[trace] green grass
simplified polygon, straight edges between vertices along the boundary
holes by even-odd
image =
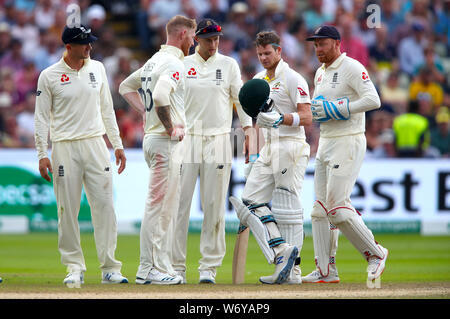
[[[386,269],[383,275],[383,282],[401,283],[412,282],[450,282],[450,236],[432,236],[426,237],[414,234],[376,234],[376,240],[390,251]],[[35,233],[26,235],[0,235],[0,276],[11,285],[23,288],[42,285],[61,285],[67,269],[60,263],[60,257],[57,247],[57,233]],[[341,282],[352,283],[363,283],[366,279],[366,262],[362,257],[345,238],[340,236],[337,263]],[[119,235],[116,256],[123,263],[122,272],[133,283],[139,260],[139,235]],[[246,283],[257,283],[259,276],[273,273],[273,265],[268,265],[254,238],[250,235],[246,271]],[[93,284],[99,283],[101,274],[96,254],[93,234],[82,234],[82,245],[88,270],[85,275],[85,282]],[[190,234],[188,242],[187,265],[188,269],[187,276],[188,283],[197,283],[198,279],[199,241],[199,234]],[[235,238],[235,234],[227,234],[227,252],[222,267],[218,268],[217,283],[231,284],[231,267]],[[312,237],[306,237],[301,254],[302,260],[302,271],[305,275],[314,269]]]

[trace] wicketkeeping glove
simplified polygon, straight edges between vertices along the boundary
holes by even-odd
[[[278,128],[281,124],[284,118],[283,115],[275,111],[271,111],[269,112],[261,112],[258,114],[256,123],[259,127],[268,128]]]
[[[336,99],[338,100],[330,101],[325,100],[323,96],[319,96],[311,101],[311,109],[314,121],[321,122],[325,122],[331,119],[338,120],[347,120],[350,118],[349,101],[347,97]]]

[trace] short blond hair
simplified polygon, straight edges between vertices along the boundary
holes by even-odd
[[[185,27],[189,29],[193,29],[195,30],[197,26],[196,21],[195,19],[191,19],[181,15],[176,15],[170,19],[166,25],[166,30],[167,34],[173,34],[173,33],[178,31],[180,27]]]

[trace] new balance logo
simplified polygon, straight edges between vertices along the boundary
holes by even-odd
[[[277,265],[282,263],[283,261],[283,257],[285,256],[281,256],[276,258],[276,263],[275,264]]]

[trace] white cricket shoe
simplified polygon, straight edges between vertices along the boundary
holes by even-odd
[[[81,288],[81,284],[84,284],[84,276],[83,272],[77,271],[73,271],[75,272],[69,272],[63,281],[64,284],[69,288]]]
[[[173,276],[166,273],[163,273],[153,268],[149,273],[147,277],[148,278],[144,278],[136,277],[136,284],[143,284],[141,285],[148,284],[165,285],[169,285],[180,284],[181,283],[183,279],[181,276],[177,275]]]
[[[176,271],[178,276],[180,276],[182,279],[181,284],[185,284],[187,283],[186,276],[186,272],[184,271]]]
[[[385,256],[381,259],[375,256],[370,257],[368,261],[368,265],[367,269],[368,275],[368,281],[372,281],[380,277],[383,272],[385,268],[386,259],[387,259],[389,253],[388,249],[385,248],[381,246],[379,246],[383,252]]]
[[[317,269],[315,270],[309,274],[303,277],[302,278],[302,282],[305,283],[339,283],[340,281],[337,271],[332,271],[330,268],[329,274],[326,276],[322,276],[319,270]]]
[[[201,271],[200,272],[199,279],[199,283],[214,284],[215,284],[215,275],[213,271],[207,270],[203,270]]]
[[[1,284],[3,280],[0,276],[0,282]]]
[[[285,284],[301,284],[302,282],[301,271],[299,266],[294,266],[291,271],[289,278],[283,283]],[[272,276],[263,276],[259,278],[260,282],[264,284],[275,284],[275,278]]]
[[[270,276],[261,277],[260,280],[263,284],[280,284],[285,283],[288,279],[290,275],[296,259],[298,254],[298,248],[295,246],[288,245],[284,250],[275,257],[275,263],[276,265],[274,274]]]
[[[102,284],[113,284],[128,283],[128,279],[125,277],[119,272],[110,272],[106,273],[102,273]]]

